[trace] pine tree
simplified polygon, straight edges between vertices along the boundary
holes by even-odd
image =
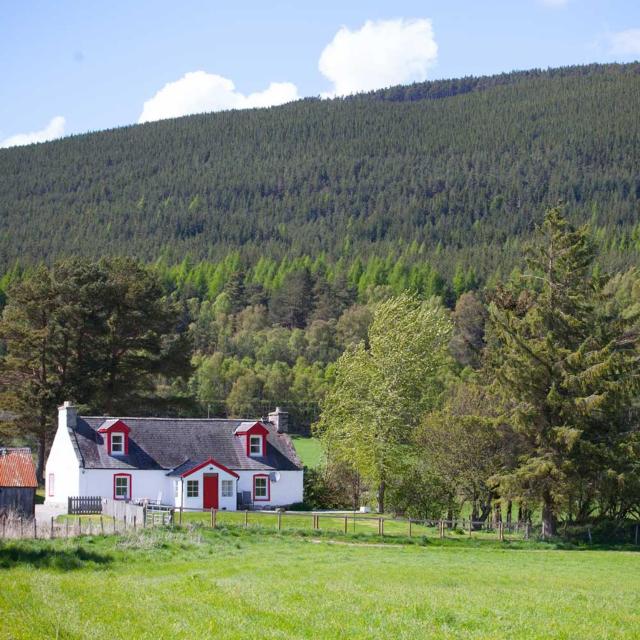
[[[624,330],[624,321],[605,314],[601,283],[591,275],[595,252],[586,227],[573,230],[557,208],[549,211],[530,251],[526,270],[521,277],[525,288],[518,293],[497,296],[490,308],[490,351],[498,388],[504,401],[504,420],[511,428],[510,442],[518,447],[518,463],[501,473],[499,479],[503,495],[541,501],[543,523],[548,534],[554,533],[560,509],[567,506],[572,490],[596,479],[607,448],[627,428],[621,418],[621,408],[628,406],[637,372],[636,360]]]

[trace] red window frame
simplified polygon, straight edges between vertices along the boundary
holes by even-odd
[[[125,473],[118,473],[113,475],[113,500],[131,500],[132,490],[132,478],[131,474]],[[116,496],[116,479],[123,477],[128,478],[128,497]]]
[[[255,474],[253,477],[253,487],[252,485],[253,493],[253,502],[264,501],[270,501],[270,478],[268,474]],[[266,481],[267,497],[256,497],[256,479],[265,477]]]
[[[52,498],[55,494],[55,474],[53,473],[49,473],[48,476],[48,496]]]

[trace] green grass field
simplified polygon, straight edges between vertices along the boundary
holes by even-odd
[[[310,468],[314,468],[319,467],[323,459],[323,453],[322,446],[318,438],[293,435],[292,438],[295,448],[300,458],[304,465]]]
[[[508,545],[429,542],[411,545],[359,543],[355,538],[320,539],[312,536],[266,534],[238,529],[193,528],[180,530],[157,529],[119,537],[0,543],[0,639],[47,638],[199,638],[496,638],[612,639],[637,638],[640,625],[640,553],[625,551],[563,551],[538,543]]]

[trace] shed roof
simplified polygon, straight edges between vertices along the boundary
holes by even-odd
[[[0,487],[16,487],[37,488],[37,483],[35,467],[29,448],[0,448]]]

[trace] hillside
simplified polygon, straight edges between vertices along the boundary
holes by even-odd
[[[333,101],[310,99],[275,108],[199,115],[72,137],[40,145],[0,150],[0,271],[20,262],[50,261],[64,254],[132,254],[145,260],[181,261],[187,253],[194,259],[217,260],[238,248],[250,263],[260,256],[282,257],[324,253],[333,259],[358,253],[382,255],[414,242],[423,256],[436,258],[443,273],[450,275],[456,262],[473,266],[484,276],[511,264],[519,249],[519,239],[528,234],[546,206],[564,200],[570,218],[595,222],[606,260],[620,267],[634,260],[638,242],[640,139],[640,65],[596,65],[416,84]]]

